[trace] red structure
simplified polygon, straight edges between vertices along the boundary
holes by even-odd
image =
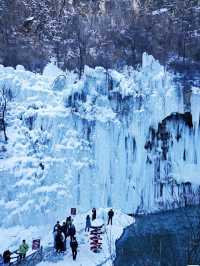
[[[102,240],[101,235],[103,234],[102,229],[103,225],[101,226],[91,226],[90,237],[90,248],[93,252],[98,253],[101,251],[102,247]]]

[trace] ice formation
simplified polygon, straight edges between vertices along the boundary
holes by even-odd
[[[123,71],[107,70],[100,67],[93,69],[85,67],[84,74],[80,81],[74,72],[63,72],[51,64],[46,67],[42,75],[25,71],[22,66],[14,68],[0,66],[0,87],[5,86],[10,92],[11,99],[8,104],[8,108],[6,117],[8,142],[4,142],[2,133],[0,145],[0,175],[1,179],[0,188],[0,220],[2,224],[12,225],[17,224],[29,225],[55,221],[55,217],[59,217],[70,207],[77,207],[81,212],[93,207],[107,207],[112,206],[127,213],[138,211],[150,211],[174,207],[184,204],[199,202],[200,166],[199,134],[200,94],[198,88],[194,88],[190,96],[191,106],[191,112],[185,114],[182,88],[173,82],[174,75],[168,72],[151,56],[144,54],[142,66],[136,70],[127,66]]]

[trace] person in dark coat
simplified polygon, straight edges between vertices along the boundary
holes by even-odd
[[[86,223],[85,232],[88,231],[89,232],[91,226],[91,222],[90,217],[88,214],[86,218]]]
[[[108,226],[110,222],[111,224],[112,226],[112,221],[114,214],[114,212],[111,208],[108,213]]]
[[[67,222],[63,222],[62,227],[61,225],[61,230],[64,234],[67,239],[68,228],[67,224],[65,223]]]
[[[64,240],[64,251],[66,251],[66,241],[68,234],[68,228],[66,222],[63,222],[63,225],[61,226],[61,230],[64,235],[65,239]]]
[[[70,237],[71,242],[74,237],[76,233],[76,229],[73,223],[69,228],[68,230],[68,234]]]
[[[92,210],[92,221],[96,219],[96,209],[94,207]]]
[[[70,215],[69,217],[67,217],[66,221],[67,229],[69,229],[72,224],[72,219]]]
[[[78,243],[76,239],[76,237],[73,237],[71,240],[70,245],[72,252],[73,260],[76,260],[77,253]]]
[[[57,221],[56,225],[54,227],[53,232],[57,231],[61,229],[61,226],[59,221]]]
[[[9,251],[9,250],[5,250],[7,251],[4,251],[3,256],[3,260],[4,264],[9,264],[11,259],[12,252]]]
[[[64,235],[61,230],[58,230],[56,234],[55,235],[55,244],[56,252],[60,253],[60,252],[64,251]]]

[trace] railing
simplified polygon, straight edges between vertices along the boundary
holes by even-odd
[[[43,257],[43,250],[41,246],[40,250],[37,251],[29,255],[24,259],[19,260],[19,256],[17,260],[18,261],[11,262],[10,265],[13,266],[34,266],[42,261]]]

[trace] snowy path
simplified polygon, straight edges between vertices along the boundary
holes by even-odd
[[[85,218],[88,213],[77,215],[74,219],[74,223],[77,230],[77,234],[76,234],[79,245],[77,258],[76,262],[72,260],[71,250],[69,244],[69,239],[67,239],[67,250],[65,254],[56,254],[53,248],[53,238],[52,231],[53,225],[48,225],[38,228],[31,227],[26,229],[21,227],[5,229],[1,228],[0,231],[0,252],[2,252],[6,249],[15,250],[19,245],[22,239],[25,238],[30,246],[33,239],[39,237],[41,238],[41,242],[44,248],[44,257],[43,261],[37,265],[42,266],[84,266],[110,266],[115,255],[115,241],[120,237],[122,233],[124,228],[133,223],[133,218],[125,214],[120,211],[115,210],[115,213],[112,226],[105,226],[104,231],[105,232],[102,236],[103,240],[102,241],[102,252],[97,254],[90,251],[89,237],[89,233],[84,231],[85,225]],[[108,209],[97,209],[97,219],[95,220],[95,224],[107,224],[107,213]],[[92,214],[89,211],[88,214]]]
[[[69,238],[67,241],[67,252],[63,255],[57,255],[54,251],[52,256],[45,258],[45,261],[39,264],[39,266],[54,266],[56,262],[56,266],[65,266],[69,265],[84,266],[110,266],[115,257],[115,243],[116,239],[120,237],[123,231],[123,228],[129,225],[133,222],[133,218],[130,217],[124,214],[117,210],[115,213],[114,221],[112,226],[104,226],[104,233],[102,236],[103,239],[102,242],[103,243],[102,248],[103,248],[101,253],[97,254],[90,251],[89,237],[89,233],[85,232],[83,228],[84,228],[85,224],[85,215],[75,217],[74,222],[77,228],[79,228],[77,235],[77,239],[79,244],[77,260],[73,262],[71,252],[69,245]],[[97,215],[97,219],[94,224],[107,224],[107,210],[98,210],[99,215]]]

